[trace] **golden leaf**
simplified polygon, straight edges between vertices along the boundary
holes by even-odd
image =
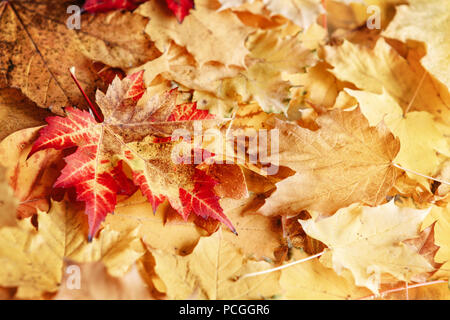
[[[7,226],[17,226],[16,216],[16,212],[18,204],[18,200],[14,196],[13,192],[6,180],[6,169],[2,166],[0,166],[0,227]]]
[[[337,275],[333,269],[326,267],[316,259],[297,264],[281,271],[280,284],[283,291],[283,298],[290,299],[304,300],[317,299],[323,300],[352,299],[363,297],[370,294],[368,290],[354,285],[352,279],[349,280],[342,276]],[[307,254],[304,253],[295,255],[295,260],[307,258]]]
[[[201,0],[195,2],[195,7],[180,25],[171,15],[170,11],[163,7],[165,5],[158,1],[150,1],[141,5],[137,11],[141,15],[150,18],[150,21],[145,29],[155,43],[158,49],[162,52],[167,50],[172,40],[178,45],[187,49],[193,56],[200,66],[210,61],[216,61],[227,66],[231,65],[245,67],[244,57],[249,53],[245,46],[245,39],[252,30],[252,28],[246,26],[232,13],[227,11],[217,12],[214,3],[206,0]]]
[[[150,250],[156,262],[155,272],[165,284],[167,296],[171,299],[185,299],[190,297],[197,299],[259,299],[268,298],[278,293],[279,289],[278,283],[279,273],[275,272],[264,276],[236,279],[238,277],[251,272],[267,269],[270,264],[248,260],[243,257],[241,251],[229,242],[222,238],[220,232],[200,240],[193,252],[189,255],[182,257],[169,254],[161,250]]]
[[[412,247],[401,242],[419,236],[421,223],[429,212],[428,209],[421,210],[409,208],[400,208],[392,201],[388,203],[374,208],[355,205],[338,210],[333,216],[319,220],[299,220],[305,232],[310,236],[325,243],[329,249],[320,259],[335,270],[339,274],[346,269],[352,272],[356,285],[368,287],[373,293],[378,293],[382,273],[390,274],[400,280],[409,281],[421,273],[434,271],[432,265]]]
[[[400,150],[394,161],[404,167],[425,175],[435,175],[438,169],[441,161],[437,155],[440,153],[447,157],[450,157],[450,146],[443,134],[439,129],[430,113],[423,111],[419,111],[409,112],[403,116],[403,111],[396,101],[387,92],[383,90],[382,94],[377,94],[369,92],[352,90],[346,89],[345,91],[357,99],[361,110],[368,120],[370,125],[374,126],[383,121],[393,134],[399,138],[400,142]],[[408,173],[411,178],[417,180],[425,185],[428,184],[425,179],[417,175]]]
[[[446,93],[439,90],[430,77],[422,70],[415,68],[414,64],[405,59],[387,44],[384,39],[380,38],[373,49],[355,45],[347,41],[338,47],[326,47],[326,59],[334,68],[330,70],[339,80],[352,82],[360,89],[371,92],[381,94],[384,88],[398,103],[404,110],[413,110],[428,111],[445,123],[449,124],[450,114],[450,96]]]
[[[296,214],[304,209],[316,210],[326,214],[332,214],[338,209],[356,202],[360,202],[374,206],[383,202],[387,194],[393,185],[398,174],[398,169],[393,166],[392,162],[399,150],[399,143],[383,124],[371,128],[359,110],[349,111],[334,110],[316,119],[320,129],[316,131],[312,131],[291,123],[275,120],[275,128],[280,131],[279,152],[270,155],[267,160],[295,170],[295,174],[277,183],[277,189],[258,211],[265,215],[271,215],[280,214],[285,215]]]
[[[51,108],[55,112],[62,114],[62,107],[68,105],[86,106],[86,102],[71,79],[68,69],[75,65],[78,69],[78,76],[88,95],[92,97],[99,82],[99,77],[90,67],[91,62],[84,54],[90,58],[100,60],[111,66],[129,68],[140,64],[144,61],[156,57],[159,53],[153,46],[150,40],[138,31],[144,27],[146,20],[140,16],[127,12],[97,15],[95,16],[83,15],[80,30],[70,29],[66,23],[67,11],[67,2],[42,1],[34,2],[20,0],[12,2],[1,1],[0,6],[0,42],[2,49],[0,60],[0,69],[5,71],[0,76],[0,88],[11,87],[20,88],[23,94],[40,107]]]
[[[402,41],[411,40],[421,41],[425,43],[427,47],[427,54],[421,61],[425,68],[446,86],[450,91],[450,75],[447,69],[441,66],[450,64],[450,3],[445,0],[409,0],[409,5],[402,5],[397,8],[397,13],[394,19],[383,34],[384,36],[398,39]]]
[[[142,244],[138,238],[136,229],[120,232],[111,230],[107,227],[101,231],[100,236],[88,244],[86,235],[88,230],[86,223],[75,209],[67,206],[64,202],[60,203],[54,202],[49,213],[39,212],[37,217],[38,231],[34,228],[29,218],[21,221],[18,227],[5,227],[0,230],[0,255],[2,263],[2,271],[0,275],[0,285],[7,287],[18,287],[17,298],[37,298],[44,292],[53,292],[57,290],[62,277],[62,269],[65,257],[78,262],[89,262],[102,261],[112,276],[122,276],[136,260],[144,253]]]

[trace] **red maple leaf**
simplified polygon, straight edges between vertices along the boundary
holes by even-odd
[[[105,12],[118,9],[131,10],[137,9],[138,5],[148,0],[87,0],[84,5],[83,9],[91,13],[101,12]]]
[[[84,3],[83,9],[90,13],[103,12],[114,10],[122,9],[127,10],[134,10],[142,3],[149,0],[88,0]],[[194,0],[165,0],[168,7],[173,13],[179,23],[182,23],[184,19],[189,13],[190,9],[195,8]]]
[[[182,23],[184,19],[189,13],[190,9],[196,8],[195,7],[194,0],[166,0],[167,5],[169,9],[173,12],[179,23]]]
[[[213,116],[204,110],[198,110],[195,103],[175,105],[177,90],[175,89],[154,97],[144,104],[137,105],[145,90],[143,79],[143,71],[127,76],[122,82],[118,77],[111,84],[106,94],[97,91],[97,102],[104,116],[104,122],[97,122],[89,112],[71,108],[66,109],[67,117],[56,116],[45,119],[49,125],[40,130],[40,136],[33,146],[31,154],[47,148],[62,149],[77,147],[76,151],[65,158],[66,164],[54,186],[58,188],[76,188],[77,200],[85,202],[89,223],[89,240],[95,235],[106,215],[113,212],[117,201],[117,194],[132,194],[136,189],[122,170],[122,161],[131,168],[134,183],[148,199],[154,210],[167,198],[171,205],[186,220],[191,212],[206,219],[211,218],[222,222],[234,231],[232,224],[224,214],[219,202],[219,197],[213,193],[213,188],[217,182],[193,164],[174,163],[171,158],[173,148],[180,142],[162,140],[155,144],[154,135],[170,133],[174,128],[191,128],[193,120],[212,121]]]

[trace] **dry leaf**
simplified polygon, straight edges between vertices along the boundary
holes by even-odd
[[[265,269],[270,265],[265,262],[258,262],[245,259],[239,249],[224,239],[219,232],[207,238],[202,238],[192,253],[183,257],[171,255],[161,250],[150,250],[156,262],[155,272],[165,284],[167,296],[171,299],[185,299],[189,298],[202,299],[258,299],[269,298],[279,291],[278,285],[279,273],[275,272],[258,278],[247,278],[237,279],[240,275]],[[176,274],[172,270],[177,270]]]
[[[443,133],[440,131],[431,114],[425,111],[417,112],[419,111],[409,112],[405,115],[403,111],[396,101],[385,91],[379,94],[363,91],[359,91],[346,89],[345,91],[358,100],[360,108],[362,112],[368,120],[370,125],[374,126],[383,121],[395,136],[399,138],[400,142],[400,150],[394,161],[404,167],[411,170],[427,175],[435,175],[442,160],[438,157],[439,153],[450,158],[450,147]],[[412,174],[407,174],[413,179],[426,183],[425,178]]]
[[[18,204],[18,200],[14,196],[13,191],[10,187],[7,181],[6,176],[6,169],[2,166],[0,166],[0,227],[7,226],[17,226],[16,216],[16,212]]]
[[[92,97],[96,88],[100,84],[98,76],[90,68],[90,61],[83,54],[94,60],[99,60],[110,66],[129,68],[156,57],[159,53],[146,36],[136,31],[145,27],[146,19],[128,12],[96,15],[97,16],[83,15],[80,30],[72,30],[66,25],[67,9],[73,3],[69,1],[47,1],[34,2],[19,0],[0,3],[0,30],[0,46],[2,53],[0,60],[0,69],[5,70],[0,76],[0,88],[13,87],[21,89],[22,93],[39,106],[49,108],[56,113],[62,113],[62,108],[68,104],[86,107],[85,101],[74,84],[67,69],[74,65],[79,69],[79,78],[88,94]]]
[[[44,211],[48,211],[49,207],[49,202],[53,185],[63,165],[61,152],[54,150],[46,150],[39,152],[28,158],[32,143],[37,138],[39,127],[25,129],[15,132],[3,140],[0,144],[0,163],[7,168],[6,179],[13,190],[15,198],[19,201],[17,212],[17,216],[21,218],[33,216],[39,210]]]
[[[356,202],[360,202],[374,206],[383,202],[387,194],[393,185],[398,174],[398,169],[392,166],[392,161],[398,152],[399,143],[383,124],[371,128],[359,110],[349,111],[334,110],[316,119],[320,129],[316,131],[305,129],[297,125],[275,120],[275,128],[280,131],[279,153],[270,155],[268,160],[274,163],[279,159],[279,164],[290,168],[296,171],[295,175],[289,177],[276,184],[277,190],[270,196],[258,211],[265,215],[285,215],[296,214],[305,209],[317,210],[325,214],[332,214],[338,209]]]
[[[149,293],[149,289],[140,275],[136,266],[134,266],[123,276],[119,278],[110,276],[105,267],[101,262],[79,264],[73,263],[66,263],[64,269],[70,271],[78,267],[80,271],[79,275],[80,277],[79,288],[74,288],[74,284],[71,278],[72,273],[65,272],[61,284],[59,291],[53,299],[56,300],[147,300],[152,299]]]
[[[447,69],[441,66],[450,64],[450,42],[449,38],[450,24],[450,3],[445,0],[409,0],[409,5],[402,5],[397,8],[397,13],[394,19],[383,34],[384,36],[398,39],[402,41],[411,40],[421,41],[425,43],[427,47],[427,54],[421,61],[425,68],[446,86],[450,91],[450,75]]]
[[[384,88],[397,102],[404,110],[413,111],[411,110],[427,111],[440,118],[444,123],[448,124],[450,117],[450,101],[447,94],[439,90],[430,77],[425,74],[425,78],[421,81],[424,74],[424,70],[417,69],[393,49],[381,37],[378,41],[374,49],[364,47],[352,44],[346,40],[340,47],[326,47],[326,59],[334,68],[330,70],[339,80],[352,82],[360,89],[371,92],[381,94]]]
[[[0,89],[0,141],[16,131],[27,128],[39,126],[45,124],[44,118],[52,114],[46,110],[37,107],[35,103],[32,102],[28,99],[16,89]]]
[[[244,45],[246,38],[252,29],[242,24],[238,18],[231,12],[215,12],[214,3],[207,0],[197,0],[195,3],[196,7],[185,19],[181,25],[175,20],[170,18],[171,13],[166,9],[161,1],[150,1],[140,6],[136,12],[151,19],[145,30],[161,52],[167,51],[172,40],[178,45],[187,49],[201,66],[210,61],[215,61],[227,66],[232,65],[244,67],[244,59],[248,52]]]
[[[66,203],[60,203],[54,202],[49,213],[39,212],[37,219],[37,231],[33,226],[30,218],[22,220],[18,227],[5,227],[0,230],[1,243],[0,248],[0,255],[2,259],[2,272],[0,278],[0,285],[7,287],[18,287],[17,298],[37,298],[44,292],[53,292],[57,290],[62,277],[63,258],[68,258],[78,262],[89,262],[102,261],[112,276],[120,276],[126,273],[132,264],[144,253],[142,244],[136,236],[139,232],[135,229],[119,232],[105,228],[98,237],[88,244],[86,236],[88,229],[85,221],[81,219],[80,213],[76,208],[68,207]]]
[[[356,299],[370,294],[370,291],[364,288],[358,287],[352,283],[352,279],[349,280],[342,276],[337,275],[333,269],[326,267],[316,259],[312,260],[306,261],[285,269],[281,272],[280,283],[283,293],[283,298],[287,299],[306,300],[329,300]],[[307,258],[305,253],[294,254],[295,260]]]
[[[356,285],[368,287],[373,293],[378,293],[382,274],[387,273],[402,281],[411,281],[416,276],[426,272],[434,271],[434,269],[424,256],[420,255],[418,250],[401,242],[419,236],[420,226],[428,213],[428,209],[421,210],[408,208],[400,208],[392,201],[384,205],[373,208],[355,205],[341,209],[333,216],[316,221],[312,220],[299,220],[304,230],[308,235],[325,243],[329,249],[320,260],[331,267],[339,274],[345,269],[350,270],[355,280]]]

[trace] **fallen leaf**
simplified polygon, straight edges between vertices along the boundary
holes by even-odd
[[[402,41],[411,40],[421,41],[425,43],[427,47],[427,54],[421,61],[425,68],[446,86],[450,91],[450,76],[446,69],[442,68],[442,64],[450,64],[450,42],[448,34],[450,27],[450,2],[443,0],[410,0],[408,5],[398,6],[396,15],[394,19],[383,33],[384,36],[398,39]]]
[[[359,89],[379,94],[385,89],[397,102],[405,111],[426,111],[441,119],[444,123],[448,123],[450,112],[450,101],[443,92],[440,91],[423,69],[413,69],[413,64],[406,60],[387,44],[385,40],[380,37],[374,49],[356,45],[346,41],[339,47],[326,47],[326,59],[334,68],[330,70],[339,79],[343,81],[348,81],[355,84]]]
[[[16,198],[14,197],[13,192],[6,180],[6,169],[2,166],[0,166],[0,227],[7,226],[16,226],[17,224],[16,217],[16,213],[18,202]]]
[[[352,272],[356,285],[368,287],[373,293],[378,293],[382,274],[387,273],[402,281],[411,281],[415,276],[425,272],[435,271],[432,265],[417,250],[401,242],[410,239],[419,237],[420,227],[429,211],[428,209],[421,210],[409,208],[400,208],[392,201],[386,204],[374,208],[355,205],[341,209],[333,216],[317,221],[312,219],[300,222],[304,230],[308,235],[325,243],[329,249],[321,259],[331,266],[339,275],[345,268]]]
[[[119,278],[109,275],[104,265],[100,262],[78,264],[70,262],[65,264],[64,269],[66,271],[62,279],[60,288],[53,300],[147,300],[152,299],[147,286],[140,275],[138,270],[135,265],[123,276]],[[72,270],[80,270],[77,274],[80,277],[79,288],[73,287],[77,283],[72,280],[75,275]]]
[[[84,3],[83,8],[88,12],[93,13],[100,12],[104,12],[117,9],[132,10],[136,9],[139,5],[147,0],[118,0],[120,1],[114,0],[88,0]]]
[[[12,87],[19,88],[24,95],[41,107],[49,108],[56,113],[62,114],[62,107],[68,105],[86,106],[85,101],[74,84],[68,71],[71,66],[77,66],[80,80],[89,96],[93,96],[95,88],[100,84],[98,76],[89,68],[90,62],[85,55],[94,60],[100,60],[109,66],[129,68],[141,64],[148,59],[155,58],[159,53],[148,38],[137,31],[144,27],[146,19],[128,12],[90,16],[82,15],[80,31],[71,29],[66,25],[67,8],[73,3],[66,1],[42,1],[38,3],[18,0],[13,2],[1,1],[0,6],[0,27],[2,31],[0,38],[2,53],[0,60],[0,68],[5,71],[0,76],[0,88]]]
[[[334,110],[319,117],[316,121],[321,128],[316,131],[312,131],[290,123],[276,120],[273,127],[279,131],[279,152],[268,156],[268,161],[294,169],[296,173],[276,184],[277,189],[265,202],[258,212],[265,215],[286,215],[295,214],[304,209],[316,210],[326,214],[331,214],[344,206],[357,202],[363,203],[375,206],[385,201],[385,197],[394,184],[399,171],[393,166],[392,162],[399,150],[399,143],[383,124],[372,128],[359,110],[349,111]]]
[[[85,202],[89,221],[89,238],[93,237],[108,213],[112,213],[115,207],[119,188],[129,185],[123,193],[130,196],[134,191],[121,167],[121,160],[131,167],[133,181],[147,197],[154,210],[167,198],[172,206],[186,220],[191,212],[206,219],[211,218],[221,221],[233,230],[232,224],[224,214],[219,204],[219,199],[211,189],[217,182],[190,162],[178,161],[178,154],[174,148],[179,142],[155,141],[154,135],[173,127],[172,131],[185,125],[192,126],[194,121],[207,121],[213,117],[206,111],[197,109],[195,103],[176,105],[177,90],[173,90],[154,97],[144,104],[138,104],[145,91],[143,84],[143,72],[137,72],[120,81],[117,77],[110,86],[106,94],[97,91],[97,102],[104,116],[104,122],[98,122],[87,112],[67,107],[67,117],[54,117],[46,119],[49,125],[43,128],[38,139],[34,144],[31,153],[50,148],[59,149],[78,147],[74,153],[65,158],[67,164],[54,186],[64,188],[75,187],[77,194],[77,200]],[[188,154],[191,156],[191,145]]]
[[[18,287],[17,298],[38,298],[43,292],[56,292],[62,277],[63,261],[65,257],[78,262],[89,262],[102,261],[107,268],[109,273],[114,276],[122,276],[136,260],[143,254],[141,241],[136,237],[137,233],[135,229],[120,233],[107,228],[102,231],[98,238],[89,243],[86,238],[87,226],[81,219],[76,209],[69,207],[64,203],[58,203],[54,202],[49,213],[39,212],[37,217],[38,229],[35,230],[29,218],[21,221],[18,227],[5,227],[0,230],[1,243],[0,248],[0,255],[2,259],[2,272],[0,276],[0,285],[7,287]]]
[[[361,110],[368,120],[370,125],[374,126],[383,121],[390,130],[400,141],[400,150],[394,161],[404,167],[422,174],[431,176],[436,174],[441,161],[438,156],[439,153],[450,158],[450,148],[444,135],[439,129],[431,114],[424,111],[420,111],[408,112],[405,116],[403,111],[396,101],[388,93],[384,91],[380,94],[363,91],[352,90],[346,89],[345,91],[357,99]],[[424,178],[414,174],[407,173],[411,178],[423,183],[427,184]]]
[[[190,10],[194,8],[194,0],[166,0],[167,5],[169,9],[173,12],[179,23],[182,23],[184,19],[189,13]]]
[[[237,277],[250,272],[263,270],[271,265],[265,262],[258,262],[245,259],[240,251],[230,243],[221,238],[220,232],[209,237],[201,239],[192,253],[183,257],[168,254],[161,250],[150,250],[156,262],[155,271],[164,283],[166,287],[166,294],[171,299],[184,299],[191,297],[198,299],[258,299],[269,298],[279,291],[278,285],[279,273],[275,272],[258,278],[243,278],[236,280]],[[177,269],[177,274],[171,271]]]
[[[362,287],[358,287],[350,280],[338,275],[333,269],[325,267],[317,258],[309,261],[303,262],[287,268],[281,271],[280,284],[283,291],[282,297],[286,299],[293,300],[337,300],[356,299],[370,294],[370,291]],[[304,259],[308,257],[305,253],[294,254],[295,260]]]
[[[162,1],[149,1],[140,6],[137,12],[143,16],[151,19],[146,28],[146,32],[155,43],[157,48],[163,53],[167,50],[172,40],[178,45],[187,49],[193,56],[200,66],[210,61],[215,61],[227,66],[232,65],[245,67],[244,59],[248,52],[244,45],[246,38],[252,30],[252,29],[242,24],[238,18],[231,12],[217,12],[212,8],[213,4],[206,0],[198,0],[196,3],[196,9],[192,11],[190,15],[186,17],[182,24],[170,18],[170,12],[163,7]]]
[[[6,178],[8,183],[13,190],[15,198],[19,201],[16,214],[18,218],[22,218],[29,217],[37,213],[38,210],[44,211],[48,211],[53,184],[56,180],[63,165],[62,159],[63,155],[61,151],[53,150],[44,150],[35,154],[29,158],[27,158],[33,142],[37,137],[40,127],[24,129],[15,132],[3,140],[0,144],[0,161],[6,168]]]
[[[16,131],[27,128],[34,127],[45,124],[44,118],[52,114],[46,110],[37,107],[35,103],[32,102],[28,99],[16,89],[0,89],[0,141]]]

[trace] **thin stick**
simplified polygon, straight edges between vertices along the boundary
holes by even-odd
[[[406,287],[404,287],[404,286],[380,292],[380,296],[390,293],[396,292],[403,291],[407,288],[410,289],[420,287],[428,286],[441,283],[446,283],[449,281],[445,280],[436,280],[434,281],[426,282],[413,285]],[[372,295],[360,298],[357,300],[365,300],[373,298],[377,296],[378,295],[374,294]]]
[[[417,88],[416,89],[412,98],[403,115],[405,117],[406,115],[409,111],[412,106],[413,102],[414,102],[421,87],[425,79],[427,73],[428,72],[424,71],[423,75],[419,83]]]
[[[392,163],[392,165],[400,169],[410,173],[415,174],[419,176],[439,182],[443,184],[450,185],[450,182],[446,181],[431,177],[432,176],[425,175],[420,173],[403,167],[395,163]]]
[[[270,269],[252,273],[247,274],[243,275],[240,279],[257,276],[273,272],[287,268],[297,264],[305,262],[321,256],[326,252],[326,248],[325,250],[319,253],[312,256],[286,264],[275,268]]]
[[[99,114],[97,110],[94,106],[92,102],[90,100],[81,86],[75,75],[75,67],[71,67],[69,70],[72,78],[82,94],[83,95],[96,119],[99,122],[103,122],[102,118]]]
[[[327,14],[326,10],[327,6],[326,4],[326,0],[322,0],[322,4],[324,9],[325,9],[325,12],[322,19],[323,28],[328,31],[327,20]]]

